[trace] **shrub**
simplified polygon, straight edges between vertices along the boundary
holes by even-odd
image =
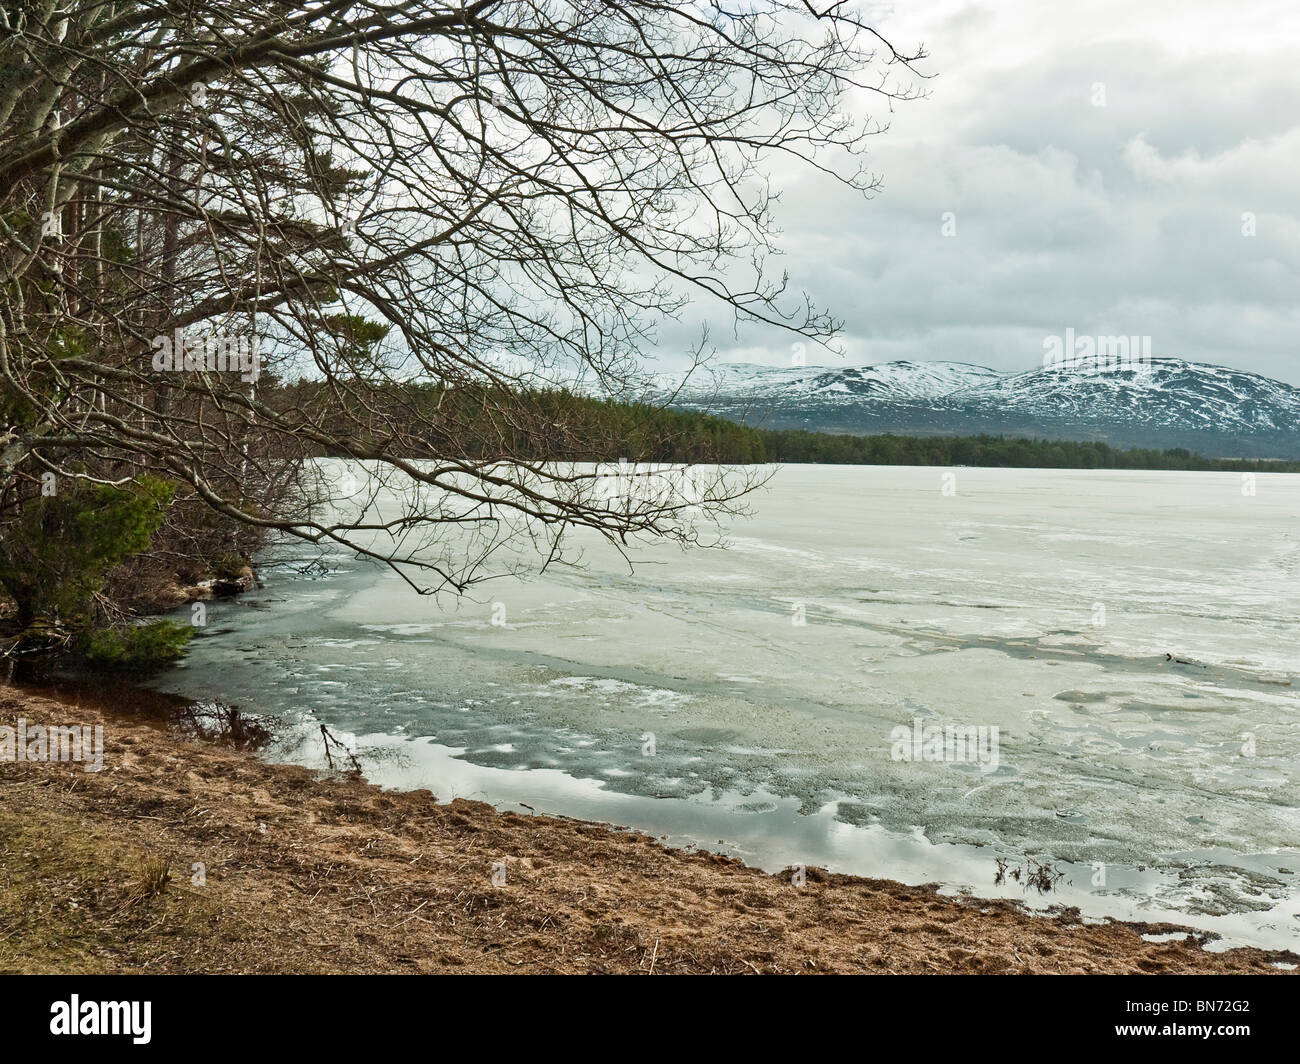
[[[118,629],[101,629],[89,631],[84,638],[81,649],[87,664],[91,669],[143,675],[154,672],[178,660],[195,632],[192,627],[164,620],[148,624]]]
[[[6,528],[0,543],[0,584],[15,601],[19,626],[25,629],[37,621],[74,626],[87,611],[95,594],[102,590],[110,570],[129,557],[147,549],[154,531],[161,525],[175,486],[157,478],[146,476],[124,487],[100,484],[26,502],[18,519]]]

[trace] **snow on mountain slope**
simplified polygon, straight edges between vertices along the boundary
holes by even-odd
[[[895,362],[856,367],[766,367],[749,364],[726,364],[695,373],[686,383],[661,378],[657,389],[662,398],[676,392],[673,404],[773,427],[795,427],[837,432],[992,433],[1037,435],[1047,438],[1096,438],[1124,446],[1187,446],[1209,454],[1300,457],[1300,388],[1239,370],[1169,358],[1119,368],[1042,368],[1020,373],[1001,373],[985,367],[955,362]]]
[[[935,399],[995,382],[1002,375],[985,367],[953,362],[914,362],[901,361],[856,367],[768,367],[747,363],[726,363],[696,371],[682,386],[679,396],[683,401],[701,402],[716,396],[731,401],[738,399],[821,399],[834,402],[840,397],[859,399]],[[673,378],[662,378],[661,387],[666,392],[677,383]]]
[[[1300,391],[1281,382],[1224,367],[1192,363],[1176,359],[1152,359],[1149,365],[1103,372],[1089,371],[1036,370],[999,379],[969,395],[970,400],[1001,411],[1047,412],[1086,419],[1105,418],[1220,431],[1300,431]]]

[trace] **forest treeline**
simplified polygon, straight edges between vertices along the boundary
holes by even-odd
[[[374,438],[380,440],[402,421],[401,430],[427,439],[430,455],[462,454],[467,457],[581,461],[702,462],[727,464],[788,463],[1212,471],[1247,472],[1300,472],[1300,461],[1210,458],[1187,449],[1117,448],[1100,441],[1067,441],[993,435],[917,437],[890,433],[865,436],[749,426],[709,414],[644,403],[595,398],[556,388],[510,393],[494,387],[450,389],[414,384],[391,390],[387,401],[376,405]],[[285,404],[314,406],[319,384],[302,383],[285,387]]]
[[[1300,472],[1300,462],[1245,459],[1213,459],[1185,449],[1114,448],[1101,441],[1062,441],[988,435],[943,437],[915,437],[892,435],[848,436],[792,430],[756,430],[762,436],[768,461],[899,465],[955,465],[1026,468],[1117,469],[1255,472]]]

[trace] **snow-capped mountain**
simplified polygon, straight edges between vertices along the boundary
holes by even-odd
[[[1066,439],[1099,439],[1117,446],[1186,447],[1213,456],[1300,458],[1300,389],[1262,376],[1227,368],[1166,357],[1120,368],[1043,368],[1020,373],[1002,373],[985,367],[953,362],[895,362],[857,367],[808,367],[772,368],[749,364],[725,364],[695,373],[685,381],[661,378],[656,387],[659,397],[685,409],[703,410],[764,427],[859,433],[960,434],[990,433]]]
[[[896,362],[849,368],[806,367],[772,368],[742,363],[726,363],[699,370],[683,383],[680,395],[683,404],[709,401],[712,396],[745,399],[771,399],[785,401],[796,396],[805,399],[823,398],[833,405],[839,397],[899,400],[928,400],[963,390],[976,389],[997,381],[1001,375],[991,369],[961,363],[937,362]],[[661,381],[661,388],[672,388],[675,382],[667,377]]]

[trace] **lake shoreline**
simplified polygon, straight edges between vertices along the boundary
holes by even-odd
[[[1170,924],[1081,923],[1076,912],[1033,916],[1015,901],[940,897],[936,888],[808,870],[801,886],[790,871],[772,875],[720,854],[669,849],[647,835],[593,822],[501,811],[477,801],[439,802],[430,791],[388,792],[357,777],[325,777],[303,767],[268,763],[252,753],[183,737],[158,722],[106,713],[89,700],[61,691],[58,701],[26,689],[5,687],[0,724],[104,726],[104,770],[86,773],[77,763],[0,763],[0,837],[9,856],[0,902],[10,934],[0,945],[0,972],[199,972],[926,973],[1284,973],[1277,963],[1300,964],[1297,954],[1244,947],[1209,953],[1195,940],[1149,942],[1141,936],[1179,931]]]

